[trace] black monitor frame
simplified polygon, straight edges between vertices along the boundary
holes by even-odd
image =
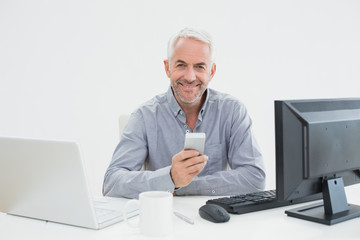
[[[345,193],[344,186],[360,183],[360,99],[323,99],[321,100],[301,100],[275,101],[276,168],[277,178],[276,184],[278,200],[296,202],[304,198],[315,199],[322,195],[324,202],[286,211],[289,216],[300,218],[330,225],[360,216],[360,206],[348,204]]]

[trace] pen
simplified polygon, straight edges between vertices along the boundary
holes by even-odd
[[[194,221],[191,219],[178,212],[174,211],[174,214],[182,220],[190,224],[194,224]]]

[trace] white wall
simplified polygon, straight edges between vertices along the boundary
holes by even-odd
[[[254,122],[254,127],[266,159],[269,177],[268,188],[274,188],[274,130],[273,99],[358,97],[360,82],[360,1],[340,0],[277,1],[259,0],[251,1],[229,0],[213,1],[209,0],[157,1],[92,1],[82,0],[52,1],[38,0],[28,1],[0,0],[0,135],[39,138],[66,139],[78,141],[82,147],[92,188],[96,195],[101,194],[103,175],[118,140],[118,116],[122,113],[128,113],[156,94],[166,91],[169,83],[164,71],[162,62],[166,55],[166,46],[168,38],[182,27],[189,26],[203,28],[212,34],[217,43],[217,73],[209,87],[230,93],[240,99],[247,105]]]

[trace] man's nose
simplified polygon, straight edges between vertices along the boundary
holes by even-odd
[[[186,79],[184,80],[191,81],[195,81],[196,79],[196,75],[193,67],[188,67],[186,70],[184,78]]]

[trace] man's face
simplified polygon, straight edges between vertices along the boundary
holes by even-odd
[[[164,61],[166,73],[170,79],[173,90],[175,94],[175,97],[179,103],[186,104],[192,104],[200,101],[201,97],[215,73],[216,69],[216,65],[211,63],[210,54],[210,49],[208,44],[189,38],[180,38],[175,44],[173,57],[172,57],[170,67],[168,60]]]

